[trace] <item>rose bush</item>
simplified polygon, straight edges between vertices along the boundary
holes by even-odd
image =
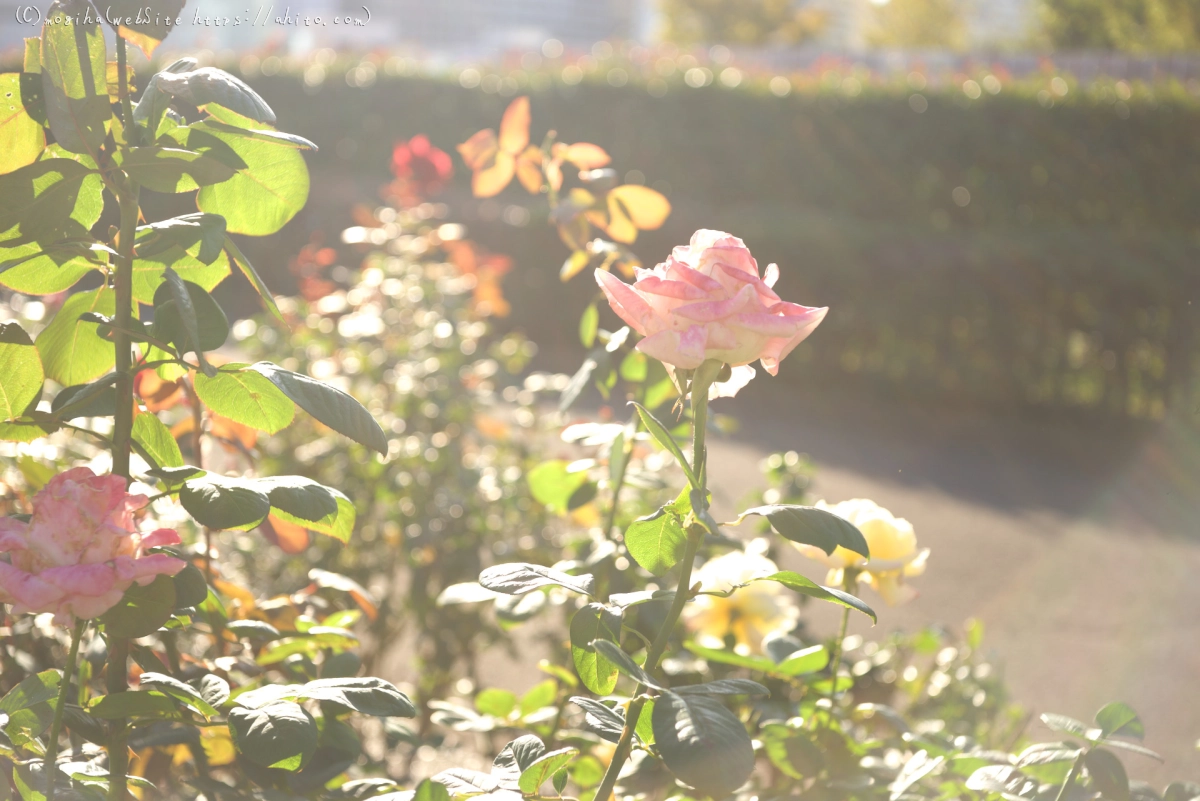
[[[709,410],[713,383],[757,357],[770,372],[822,310],[782,307],[739,239],[703,231],[663,265],[627,289],[647,305],[673,299],[655,333],[700,331],[702,361],[692,366],[649,358],[628,327],[605,331],[592,305],[579,326],[589,357],[574,377],[517,374],[533,352],[515,337],[492,339],[485,316],[502,312],[499,276],[432,205],[362,212],[342,243],[372,248],[358,275],[324,247],[304,267],[303,300],[275,302],[228,233],[264,233],[284,224],[308,191],[295,150],[309,144],[272,130],[267,104],[232,78],[182,61],[153,76],[134,111],[125,64],[125,37],[149,45],[145,31],[119,30],[117,64],[103,64],[104,37],[81,14],[46,28],[25,66],[53,68],[38,85],[60,102],[62,58],[87,61],[93,89],[115,73],[118,113],[104,97],[66,107],[97,117],[81,130],[63,125],[61,102],[47,122],[58,142],[99,149],[100,171],[51,150],[50,166],[22,165],[0,180],[0,211],[20,236],[0,240],[4,270],[38,259],[94,259],[105,285],[0,326],[0,381],[5,464],[3,545],[18,586],[62,568],[109,571],[129,588],[99,620],[79,619],[69,634],[50,620],[82,616],[108,591],[90,578],[71,584],[85,602],[31,593],[18,602],[48,613],[6,615],[0,646],[0,797],[127,801],[134,787],[143,797],[422,801],[470,799],[808,799],[1091,798],[1192,801],[1200,787],[1178,782],[1161,793],[1128,780],[1118,751],[1148,756],[1141,719],[1126,704],[1105,705],[1090,724],[1051,714],[1041,719],[1062,741],[1039,744],[980,655],[980,625],[957,638],[929,631],[871,641],[845,635],[849,614],[877,615],[853,593],[860,575],[883,584],[924,563],[910,527],[869,503],[806,506],[808,467],[796,452],[767,460],[772,486],[730,525],[714,520],[708,441],[727,422]],[[622,242],[660,222],[664,207],[649,191],[580,164],[607,154],[591,145],[513,148],[508,135],[528,128],[528,103],[515,103],[481,190],[498,191],[496,175],[554,195],[570,162],[595,193],[569,186],[553,217],[573,249],[594,228]],[[208,291],[236,263],[274,315],[234,325],[239,349],[268,348],[284,339],[292,352],[282,366],[205,356],[223,345],[232,328]],[[418,662],[418,706],[386,680],[365,676],[355,647],[365,632]],[[139,226],[141,185],[198,192],[201,213]],[[824,586],[776,562],[783,539],[841,560],[841,587]],[[497,646],[547,676],[522,693],[482,684],[497,673]],[[608,403],[633,402],[626,421],[565,416],[590,383]],[[102,184],[113,194],[123,227],[74,250],[103,200]],[[133,522],[148,505],[190,544],[173,554],[148,554],[175,538],[161,530],[141,538]],[[844,609],[843,629],[831,638],[809,629],[803,603],[835,603]],[[601,257],[605,268],[631,269],[634,259],[615,243],[593,238],[571,256]],[[728,533],[747,516],[760,517],[764,536],[747,545]],[[109,453],[58,450],[77,433]],[[70,466],[88,458],[115,466],[107,478]],[[158,490],[143,502],[127,492],[134,479]],[[673,298],[671,280],[710,294]],[[351,479],[350,495],[318,481]],[[266,466],[290,467],[297,475],[263,476]],[[545,399],[547,390],[562,391],[557,413]],[[238,159],[212,147],[224,135]],[[6,169],[27,150],[0,153]]]
[[[77,618],[96,618],[117,604],[132,584],[146,585],[159,575],[173,576],[185,567],[184,561],[164,553],[147,554],[149,548],[181,543],[176,530],[158,529],[143,537],[138,531],[133,515],[147,504],[148,497],[126,493],[125,480],[118,476],[97,476],[89,467],[76,467],[53,477],[32,500],[33,512],[28,523],[12,518],[0,518],[0,553],[9,552],[11,562],[0,561],[0,603],[12,604],[12,614],[53,612],[57,622],[69,625]]]

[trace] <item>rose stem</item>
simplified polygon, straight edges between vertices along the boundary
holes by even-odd
[[[55,707],[45,755],[43,773],[47,782],[46,801],[54,801],[56,789],[57,769],[56,765],[58,752],[59,738],[63,723],[68,692],[75,670],[80,644],[87,622],[81,619],[77,621],[73,631],[70,647]]]

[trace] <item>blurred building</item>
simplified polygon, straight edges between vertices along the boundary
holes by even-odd
[[[479,50],[485,52],[520,47],[539,47],[546,39],[557,39],[568,45],[588,46],[599,40],[641,40],[647,38],[651,13],[650,0],[456,0],[393,0],[384,8],[372,9],[381,17],[385,16],[397,43],[433,50],[450,51]]]
[[[1027,44],[1036,21],[1035,0],[962,0],[969,36],[968,48],[975,49],[1014,48]],[[824,11],[828,22],[816,45],[822,47],[853,51],[868,50],[867,36],[872,24],[873,7],[886,4],[875,0],[807,0],[806,5]]]

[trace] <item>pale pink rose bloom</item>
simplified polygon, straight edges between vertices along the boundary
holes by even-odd
[[[676,247],[667,261],[650,270],[637,268],[635,284],[629,286],[609,272],[597,269],[596,278],[615,312],[643,337],[636,347],[644,353],[676,368],[695,369],[708,358],[737,368],[758,360],[769,374],[777,376],[780,362],[823,320],[828,308],[814,308],[783,301],[772,288],[780,275],[777,265],[771,264],[760,278],[758,265],[741,239],[722,232],[702,229],[693,234],[689,245]],[[733,392],[753,376],[753,368],[735,372]]]
[[[11,518],[0,518],[0,555],[9,554],[9,561],[0,560],[0,603],[11,604],[13,614],[53,612],[57,621],[68,625],[76,618],[93,619],[117,604],[131,584],[147,585],[159,574],[176,575],[186,563],[166,554],[144,554],[151,547],[181,543],[176,531],[160,528],[143,537],[136,529],[133,513],[147,504],[146,496],[127,494],[125,479],[114,475],[97,476],[87,467],[78,467],[55,476],[33,499],[34,512],[28,524]]]

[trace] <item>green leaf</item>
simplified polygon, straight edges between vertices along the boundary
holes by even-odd
[[[192,191],[196,188],[220,183],[234,177],[236,170],[212,155],[184,149],[153,145],[133,148],[121,163],[121,169],[140,184],[154,191],[168,194]]]
[[[664,575],[682,559],[686,548],[687,538],[680,519],[664,506],[653,514],[636,519],[625,532],[625,544],[630,554],[638,564],[656,576]]]
[[[730,794],[744,783],[753,771],[755,762],[753,746],[743,724],[718,700],[708,696],[696,695],[683,696],[673,692],[665,692],[656,699],[652,717],[652,725],[657,748],[669,770],[682,782],[716,798],[722,798]]]
[[[646,380],[649,370],[649,359],[640,351],[634,350],[629,352],[620,364],[619,373],[623,379],[632,383],[641,383]]]
[[[51,412],[57,420],[69,420],[84,416],[101,417],[111,416],[115,413],[116,403],[115,385],[118,377],[115,373],[111,373],[98,380],[87,384],[66,387],[57,394],[51,403]]]
[[[154,468],[147,471],[148,475],[160,480],[167,486],[173,488],[183,484],[187,479],[204,475],[206,471],[200,468],[188,465],[178,467],[166,467]]]
[[[1084,723],[1068,716],[1052,713],[1045,713],[1040,716],[1042,721],[1051,729],[1057,732],[1068,734],[1090,740],[1099,740],[1103,733],[1098,729],[1091,729]]]
[[[1145,737],[1145,731],[1144,726],[1138,714],[1128,705],[1118,702],[1113,702],[1106,705],[1095,714],[1095,722],[1102,732],[1104,738],[1116,736],[1126,737],[1140,741]]]
[[[519,789],[526,795],[536,795],[542,784],[568,765],[580,752],[575,748],[564,748],[544,754],[521,772],[518,782]]]
[[[543,587],[552,586],[560,586],[579,594],[590,596],[595,590],[595,578],[590,574],[572,575],[538,565],[526,563],[510,563],[493,566],[485,569],[480,573],[479,582],[484,588],[509,595],[521,595]]]
[[[674,688],[674,692],[683,695],[745,695],[769,697],[771,692],[763,685],[748,679],[734,678],[732,679],[721,679],[704,683]]]
[[[238,706],[232,709],[228,717],[230,733],[237,751],[253,763],[267,767],[296,771],[314,754],[319,741],[319,731],[315,720],[298,704],[288,701],[278,701],[256,709]]]
[[[266,642],[280,638],[281,634],[278,629],[265,621],[251,620],[244,620],[230,621],[225,628],[237,637]]]
[[[766,657],[742,655],[730,650],[709,648],[697,644],[693,642],[688,642],[684,644],[688,650],[710,662],[715,662],[762,672],[773,672],[777,667],[776,663]]]
[[[11,420],[21,416],[29,406],[41,397],[44,380],[42,363],[33,341],[17,322],[0,323],[0,419]]]
[[[816,645],[795,652],[779,663],[772,672],[785,676],[792,677],[814,673],[825,669],[830,662],[830,654],[824,646]]]
[[[179,610],[197,606],[203,603],[208,593],[208,587],[203,574],[194,564],[188,562],[181,571],[173,577],[176,594],[175,609]]]
[[[217,711],[201,694],[198,690],[187,684],[166,674],[151,672],[145,672],[140,675],[139,679],[140,685],[144,688],[162,693],[175,699],[181,703],[187,708],[203,716],[206,720],[216,716]]]
[[[659,444],[672,455],[683,470],[691,486],[695,488],[700,487],[700,482],[693,472],[691,466],[677,443],[664,425],[645,407],[638,403],[633,402],[646,429]]]
[[[17,73],[0,74],[0,174],[11,172],[34,162],[45,147],[45,138],[43,126],[31,117],[22,100],[21,84],[22,76]]]
[[[1061,743],[1040,743],[1029,746],[1017,756],[1015,767],[1022,768],[1051,764],[1062,762],[1072,762],[1080,756],[1082,749]]]
[[[35,342],[47,377],[66,386],[87,383],[111,370],[115,363],[115,352],[112,344],[98,336],[96,326],[91,323],[80,323],[79,317],[89,311],[111,317],[115,312],[115,294],[112,289],[102,288],[72,295],[65,302],[49,325],[38,336]]]
[[[255,289],[267,309],[277,319],[283,322],[283,317],[270,291],[249,261],[230,237],[225,236],[225,248],[230,258]]]
[[[179,248],[185,251],[196,249],[195,258],[205,265],[210,265],[221,255],[225,238],[225,219],[218,214],[193,213],[137,227],[135,252],[138,258],[149,258]]]
[[[855,596],[835,588],[820,586],[800,574],[789,571],[782,571],[771,575],[752,579],[751,581],[772,581],[782,584],[792,590],[808,596],[838,604],[851,609],[861,612],[877,623],[877,615],[872,609]]]
[[[385,680],[373,677],[330,678],[311,681],[300,687],[297,696],[304,699],[337,703],[362,714],[378,717],[400,717],[411,718],[416,716],[417,710],[409,698]]]
[[[64,722],[69,732],[80,737],[89,742],[100,745],[106,744],[108,739],[108,732],[101,721],[91,716],[82,708],[68,704],[64,712]]]
[[[585,687],[598,695],[608,695],[615,689],[619,673],[617,667],[591,646],[592,641],[600,639],[616,641],[620,639],[622,616],[620,610],[615,610],[598,603],[590,603],[577,611],[571,620],[570,629],[571,652],[576,671]]]
[[[318,520],[308,520],[290,513],[275,505],[272,499],[273,514],[288,522],[294,523],[312,531],[332,537],[344,543],[348,542],[353,532],[356,519],[356,510],[352,502],[341,492],[331,488],[323,487],[335,500],[337,511]]]
[[[88,712],[94,719],[111,720],[126,718],[170,719],[180,717],[174,702],[164,694],[148,691],[127,691],[93,698],[89,701]]]
[[[45,156],[36,162],[0,177],[0,244],[11,247],[36,241],[48,244],[67,236],[85,238],[103,210],[100,177],[94,170],[94,166],[72,158],[54,157],[55,151],[48,148]],[[5,253],[6,260],[17,254]]]
[[[445,786],[430,779],[424,779],[417,786],[414,791],[412,801],[450,801],[450,796]]]
[[[247,119],[248,124],[254,122],[271,124],[276,121],[275,114],[261,97],[243,81],[224,71],[213,67],[206,67],[180,73],[159,73],[158,87],[161,91],[200,107],[216,104],[221,109],[207,108],[209,112],[218,119],[229,121],[228,116],[221,113],[227,110]]]
[[[220,707],[228,700],[231,692],[229,683],[215,674],[210,673],[203,676],[199,682],[199,691],[203,699],[212,707]]]
[[[475,699],[475,709],[483,714],[499,718],[506,718],[517,708],[518,700],[516,694],[510,691],[498,688],[489,688],[480,692]]]
[[[218,348],[225,343],[229,330],[228,321],[220,307],[210,295],[197,285],[187,283],[169,267],[164,270],[163,281],[154,295],[155,318],[151,331],[153,338],[174,343],[180,354],[195,351],[203,374],[210,377],[216,373],[215,369],[208,365],[203,356],[204,351]]]
[[[201,525],[216,529],[250,529],[262,522],[270,511],[270,503],[266,491],[249,481],[208,473],[200,477],[189,479],[180,490],[179,497],[184,509]]]
[[[120,603],[110,609],[100,618],[108,636],[128,639],[146,636],[155,632],[171,617],[176,606],[175,586],[171,576],[159,575],[152,582],[144,586],[134,583],[126,591]]]
[[[254,484],[256,488],[266,492],[272,507],[277,512],[282,511],[292,518],[301,519],[306,526],[314,522],[336,517],[338,513],[338,497],[346,497],[339,492],[308,478],[299,476],[274,476],[255,480]]]
[[[139,445],[144,454],[149,457],[155,467],[180,467],[184,464],[182,454],[176,441],[165,424],[153,412],[142,412],[135,415],[132,431],[133,440]]]
[[[624,715],[619,707],[610,707],[596,700],[573,695],[569,700],[585,711],[585,724],[603,738],[611,742],[618,742],[623,732],[625,721]]]
[[[0,713],[10,716],[19,711],[31,708],[36,705],[52,701],[57,697],[62,675],[60,670],[46,670],[23,679],[0,699]]]
[[[90,272],[104,272],[109,262],[109,248],[97,243],[85,241],[65,241],[47,246],[34,241],[26,244],[0,251],[0,284],[12,290],[32,295],[56,294],[71,288]]]
[[[474,770],[462,768],[452,768],[440,772],[432,777],[431,781],[441,784],[454,797],[491,794],[501,789],[501,783],[495,776]],[[504,795],[493,801],[509,801]]]
[[[1084,755],[1084,763],[1092,782],[1093,788],[1101,793],[1106,801],[1130,801],[1130,790],[1128,777],[1122,763],[1112,752],[1102,748],[1093,748]]]
[[[829,555],[839,546],[869,558],[869,549],[865,539],[857,527],[841,517],[822,509],[797,505],[777,504],[752,508],[743,512],[738,518],[739,524],[746,516],[755,515],[766,517],[773,529],[787,539],[800,544],[816,546]]]
[[[265,129],[249,130],[210,119],[192,124],[189,128],[208,135],[229,147],[246,166],[228,180],[218,184],[202,187],[197,196],[198,210],[218,213],[226,217],[228,232],[259,236],[276,233],[305,205],[309,191],[309,174],[300,150],[314,148],[304,140]]]
[[[535,735],[527,734],[507,743],[493,761],[492,775],[503,781],[510,779],[514,780],[518,779],[521,773],[532,765],[546,753],[544,743]]]
[[[1168,785],[1164,792],[1163,801],[1195,801],[1195,799],[1200,798],[1200,783],[1189,782],[1185,781],[1177,781]]]
[[[203,246],[197,242],[188,250],[175,246],[153,256],[145,258],[135,258],[133,269],[133,298],[140,303],[152,304],[156,292],[163,282],[165,269],[169,266],[184,280],[210,292],[231,274],[230,263],[223,250],[211,264],[205,264],[192,255]],[[4,279],[0,273],[0,283]]]
[[[588,482],[586,471],[568,472],[568,462],[561,460],[550,460],[537,465],[526,474],[526,479],[534,499],[556,514],[565,514],[571,507],[571,501],[575,493]]]
[[[620,647],[616,642],[605,639],[592,640],[591,647],[612,664],[621,672],[643,685],[654,689],[666,691],[666,687],[652,677],[627,654]]]
[[[547,679],[535,685],[520,698],[519,714],[524,717],[552,705],[557,697],[558,687],[557,682],[551,679]]]
[[[85,0],[56,0],[49,9],[42,29],[41,70],[48,122],[57,143],[68,151],[90,154],[94,159],[105,139],[111,112],[107,90],[105,45],[97,14]]]
[[[181,13],[185,4],[185,0],[155,0],[151,4],[145,0],[105,0],[104,10],[107,18],[121,20],[118,32],[120,36],[141,49],[147,58],[151,57],[158,44],[176,27],[175,21],[181,17]]]
[[[307,376],[286,370],[268,362],[259,362],[246,369],[262,375],[299,406],[320,422],[355,441],[386,457],[388,449],[387,437],[371,413],[349,394]]]
[[[12,421],[0,422],[0,441],[24,442],[25,443],[34,441],[56,430],[56,426],[48,423],[42,419],[36,419],[29,417],[23,417]]]
[[[635,727],[635,734],[645,745],[653,745],[655,740],[652,722],[653,711],[656,701],[652,698],[645,702]]]
[[[585,310],[580,320],[579,327],[579,334],[581,342],[585,348],[592,348],[595,342],[598,330],[599,318],[599,312],[595,303],[591,303]]]
[[[244,365],[224,365],[212,378],[198,373],[195,377],[195,391],[200,400],[213,412],[254,429],[273,434],[289,425],[294,420],[295,406],[274,384],[257,372],[243,369]]]

